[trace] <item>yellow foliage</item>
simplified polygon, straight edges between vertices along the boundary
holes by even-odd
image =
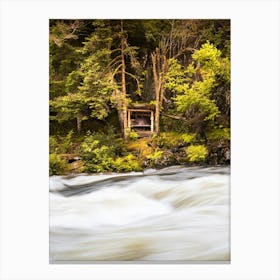
[[[138,156],[142,158],[146,157],[152,153],[153,153],[153,148],[148,144],[150,144],[150,140],[146,138],[142,138],[126,143],[126,147],[128,151],[133,151],[137,152]]]
[[[186,150],[187,156],[189,161],[191,162],[195,162],[204,161],[208,153],[207,147],[203,145],[190,145]]]
[[[156,141],[157,141],[158,146],[162,146],[166,148],[170,148],[178,146],[179,144],[183,142],[183,140],[180,133],[174,132],[165,132],[161,133],[159,137],[158,137]]]

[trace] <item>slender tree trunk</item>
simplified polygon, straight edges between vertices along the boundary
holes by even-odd
[[[77,121],[77,131],[80,132],[81,131],[82,119],[82,114],[78,114],[76,119]]]
[[[123,138],[125,134],[124,125],[124,117],[122,108],[123,108],[122,96],[122,92],[121,91],[117,89],[115,93],[116,94],[115,99],[116,97],[117,107],[118,117],[119,121],[122,134]]]
[[[155,113],[155,132],[157,136],[159,133],[160,114],[160,90],[159,86],[157,86],[156,91]]]
[[[165,55],[161,55],[159,50],[158,47],[154,53],[152,53],[152,64],[154,81],[155,93],[155,122],[154,127],[155,125],[155,131],[156,135],[158,135],[160,131],[159,125],[160,123],[160,114],[162,106],[164,94],[164,86],[165,76],[167,69],[167,60]]]
[[[125,70],[125,58],[124,54],[125,44],[125,40],[126,40],[123,33],[123,22],[121,19],[121,37],[122,35],[121,42],[121,75],[122,93],[121,99],[122,101],[122,110],[123,118],[122,116],[123,122],[123,136],[126,141],[127,139],[128,133],[127,126],[128,128],[127,117],[127,106],[126,89]]]
[[[157,136],[159,132],[159,95],[159,79],[157,71],[157,54],[155,51],[151,56],[152,60],[152,64],[153,68],[152,67],[154,80],[155,98],[155,118],[154,129]]]

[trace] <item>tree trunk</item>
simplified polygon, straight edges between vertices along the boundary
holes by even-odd
[[[162,56],[162,59],[161,57],[159,49],[157,48],[155,52],[153,53],[152,54],[153,77],[154,77],[155,97],[155,131],[156,135],[158,135],[160,131],[159,127],[160,119],[160,113],[162,106],[164,91],[164,80],[165,74],[167,70],[167,61],[165,56]]]
[[[151,54],[152,59],[153,73],[154,80],[155,98],[155,121],[154,126],[155,134],[158,135],[159,133],[159,120],[160,112],[159,103],[160,85],[160,79],[158,75],[157,67],[158,63],[158,54],[159,53],[155,52]]]
[[[78,114],[76,120],[77,118],[77,131],[80,132],[81,131],[82,119],[82,115],[80,114]]]
[[[122,111],[123,106],[122,97],[122,92],[120,90],[116,89],[115,93],[115,95],[116,93],[115,98],[117,105],[118,118],[119,120],[122,136],[124,137],[125,133],[124,129],[124,125],[123,110]]]
[[[122,35],[121,42],[121,75],[122,93],[121,99],[122,101],[122,107],[123,131],[123,136],[126,141],[128,136],[128,131],[127,126],[128,128],[127,119],[127,108],[126,89],[125,70],[125,58],[124,54],[125,44],[125,40],[126,40],[123,33],[123,22],[121,19],[121,37]]]

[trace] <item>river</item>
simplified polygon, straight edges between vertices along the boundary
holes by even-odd
[[[54,262],[123,261],[230,261],[230,186],[229,181],[230,171],[229,167],[190,167],[174,166],[158,170],[147,170],[141,173],[94,175],[80,175],[70,178],[59,176],[50,176],[50,262]]]

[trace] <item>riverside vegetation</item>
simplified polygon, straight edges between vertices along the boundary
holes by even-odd
[[[158,168],[173,165],[230,165],[230,20],[50,20],[50,108],[49,171],[50,175],[57,175],[73,173],[123,172],[140,171],[146,168]],[[142,138],[136,131],[129,131],[127,125],[127,109],[139,103],[149,104],[155,113],[155,131],[151,136]]]
[[[218,143],[216,139],[212,137],[208,144],[192,135],[186,133],[168,132],[163,132],[160,136],[156,136],[149,138],[138,138],[124,142],[122,138],[118,138],[112,131],[107,134],[100,132],[93,133],[89,132],[83,137],[77,138],[73,137],[69,143],[69,135],[73,135],[72,130],[66,137],[59,138],[54,136],[50,136],[50,154],[49,158],[50,164],[50,175],[59,175],[74,172],[86,172],[91,173],[111,171],[117,172],[139,171],[149,167],[157,168],[181,164],[189,165],[198,164],[229,164],[229,133],[224,131],[223,138],[219,138]],[[76,157],[78,160],[72,162],[72,157]],[[218,150],[221,155],[216,155]]]

